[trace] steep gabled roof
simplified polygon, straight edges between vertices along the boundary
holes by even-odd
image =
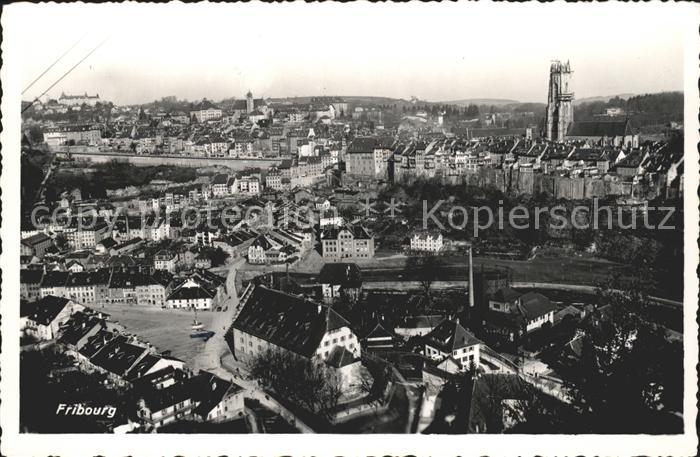
[[[349,322],[328,306],[312,302],[301,297],[270,289],[264,286],[256,285],[253,290],[243,303],[241,311],[233,324],[233,328],[258,337],[281,347],[306,357],[311,357],[317,349],[325,333],[343,327],[350,327]]]
[[[61,271],[50,271],[45,274],[41,283],[41,288],[56,287],[64,287],[68,279],[69,273]]]
[[[483,343],[457,322],[450,320],[445,320],[426,335],[426,343],[444,352],[449,353],[458,349]]]
[[[127,342],[126,337],[119,336],[112,339],[103,349],[98,352],[90,359],[91,363],[119,376],[123,376],[147,350],[143,347],[134,345]]]
[[[353,353],[349,351],[343,346],[334,346],[326,360],[327,364],[335,368],[341,368],[348,365],[352,364],[358,361],[355,357]]]
[[[624,120],[622,121],[580,121],[572,123],[569,129],[567,136],[600,137],[608,137],[625,136],[631,134],[630,130],[629,121]]]
[[[42,325],[49,325],[65,307],[71,300],[64,298],[51,295],[48,295],[35,302],[29,304],[23,309],[23,313],[31,320]]]
[[[509,287],[505,287],[500,289],[494,294],[493,299],[502,302],[510,302],[515,300],[522,295],[515,290]]]
[[[231,395],[242,390],[242,388],[236,384],[218,377],[211,373],[205,371],[201,371],[191,379],[194,395],[194,400],[199,402],[199,405],[195,408],[193,412],[198,415],[205,418],[213,408],[214,408],[223,400],[226,395]]]
[[[523,316],[528,320],[532,320],[547,314],[547,313],[555,311],[557,308],[547,297],[539,293],[533,292],[528,292],[520,297],[518,309]]]

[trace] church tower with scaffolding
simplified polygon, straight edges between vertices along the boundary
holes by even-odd
[[[562,142],[567,133],[569,127],[573,121],[573,104],[574,94],[571,90],[570,85],[572,71],[568,60],[565,64],[557,60],[551,63],[550,71],[548,101],[545,122],[545,135],[547,139],[551,141]]]

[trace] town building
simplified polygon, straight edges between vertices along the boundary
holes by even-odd
[[[38,233],[29,237],[22,239],[20,243],[20,255],[35,256],[40,258],[43,257],[49,247],[53,245],[52,238],[43,233]]]
[[[375,179],[388,179],[388,162],[393,152],[396,143],[394,139],[389,137],[357,137],[348,146],[345,156],[346,166],[346,172],[350,175]]]
[[[20,298],[29,301],[34,301],[40,299],[40,292],[41,284],[44,273],[44,269],[20,269]]]
[[[345,259],[366,259],[374,257],[374,237],[363,227],[359,225],[347,225],[343,227],[330,226],[323,229],[321,233],[321,239],[322,257],[328,260],[339,261]]]
[[[320,271],[318,280],[322,287],[322,294],[324,301],[329,302],[344,298],[353,303],[359,298],[362,292],[362,277],[360,269],[357,264],[351,263],[330,263],[324,265]]]
[[[422,231],[413,234],[410,240],[410,247],[411,251],[434,253],[440,252],[444,246],[442,233],[431,231]]]
[[[166,304],[168,308],[205,310],[212,310],[217,305],[223,301],[227,294],[225,279],[207,271],[203,270],[197,270],[178,285],[173,290],[167,297]]]
[[[201,123],[209,120],[218,119],[222,117],[223,111],[211,102],[205,99],[204,99],[196,105],[190,112],[190,117]]]
[[[60,96],[57,100],[59,104],[67,106],[77,106],[85,104],[85,105],[94,106],[98,103],[102,102],[98,94],[92,95],[88,95],[86,91],[83,95],[68,95],[62,92]]]
[[[85,308],[78,303],[66,298],[49,295],[41,298],[37,301],[28,303],[21,307],[20,314],[21,330],[27,335],[42,341],[46,341],[51,340],[57,337],[61,325],[68,321],[70,317],[74,312],[80,311]]]
[[[467,370],[472,366],[478,369],[480,365],[480,351],[483,343],[457,322],[453,320],[446,319],[425,336],[424,355],[432,359],[439,364],[450,358],[454,359],[461,370]]]
[[[167,271],[171,273],[175,272],[178,262],[178,254],[174,252],[167,250],[160,250],[154,257],[154,268],[157,270],[162,270]]]
[[[488,326],[488,331],[498,333],[507,340],[513,342],[523,335],[541,328],[546,325],[552,325],[554,321],[554,314],[558,308],[547,297],[539,293],[533,292],[522,294],[508,287],[498,290],[489,300],[489,312],[486,316],[486,322]]]
[[[343,347],[352,354],[354,358],[359,358],[361,354],[360,343],[349,322],[329,306],[313,302],[304,298],[251,283],[242,295],[240,303],[241,310],[231,327],[232,351],[238,360],[250,360],[268,350],[276,350],[285,351],[306,358],[317,358],[326,361],[335,347]]]

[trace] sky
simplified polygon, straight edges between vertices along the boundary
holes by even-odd
[[[241,97],[250,89],[256,97],[327,95],[364,95],[442,101],[475,98],[502,98],[528,102],[546,102],[548,72],[551,59],[569,60],[574,71],[573,86],[577,98],[628,93],[648,93],[683,89],[683,28],[677,24],[693,10],[676,5],[644,4],[474,4],[470,3],[342,4],[327,2],[319,4],[15,4],[5,8],[3,21],[11,21],[18,29],[5,42],[22,48],[22,79],[24,88],[75,43],[79,43],[22,96],[26,100],[37,97],[103,40],[108,40],[49,92],[50,96],[88,92],[119,104],[136,104],[171,95],[190,100]]]

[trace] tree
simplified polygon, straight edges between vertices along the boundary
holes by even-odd
[[[209,256],[212,266],[217,266],[225,264],[230,255],[226,252],[220,247],[218,247],[210,253]]]
[[[373,360],[366,366],[371,373],[371,377],[361,377],[359,385],[360,390],[367,395],[368,403],[374,403],[377,408],[381,405],[383,399],[382,396],[388,384],[391,380],[391,367],[387,364],[383,364],[378,361]]]
[[[425,256],[408,257],[404,270],[406,275],[411,278],[415,278],[415,280],[419,282],[425,296],[429,299],[430,297],[430,290],[433,282],[437,280],[439,276],[439,270],[442,264],[436,255],[429,255]]]
[[[672,416],[663,411],[683,409],[676,394],[683,389],[682,357],[676,347],[666,339],[665,330],[644,320],[638,313],[650,305],[644,292],[638,289],[620,290],[600,288],[598,316],[587,320],[582,329],[584,333],[581,357],[573,375],[573,405],[581,414],[584,429],[580,432],[631,433],[675,433],[680,431]]]
[[[303,357],[287,351],[269,349],[250,360],[249,366],[249,375],[251,379],[255,379],[265,388],[275,392],[299,406],[309,411],[323,415],[326,420],[330,418],[342,394],[342,386],[340,375],[320,360]]]

